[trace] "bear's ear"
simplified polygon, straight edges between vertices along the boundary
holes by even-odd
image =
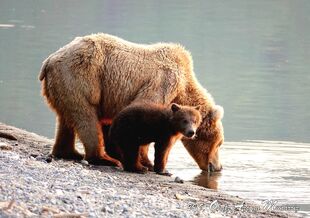
[[[200,111],[201,106],[200,105],[197,106],[193,108],[197,110]]]
[[[223,118],[224,114],[224,110],[222,106],[218,105],[217,105],[213,108],[212,115],[212,120],[216,122],[217,121]]]
[[[177,112],[180,108],[180,106],[174,103],[171,105],[171,109],[173,112]]]

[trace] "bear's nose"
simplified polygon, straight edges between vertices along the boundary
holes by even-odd
[[[223,168],[221,164],[218,169],[211,163],[209,163],[208,167],[208,171],[211,172],[221,171]]]
[[[186,135],[187,137],[191,137],[196,133],[192,130],[189,130]]]

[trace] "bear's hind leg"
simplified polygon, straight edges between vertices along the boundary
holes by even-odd
[[[126,146],[122,146],[124,154],[124,159],[123,164],[124,170],[130,172],[134,172],[143,174],[147,172],[148,170],[148,168],[143,166],[141,163],[139,153],[139,146],[135,145],[124,145]]]
[[[78,152],[75,148],[74,146],[75,142],[75,138],[74,129],[66,124],[65,121],[60,118],[59,117],[57,126],[58,124],[56,135],[55,143],[53,147],[52,154],[54,157],[75,160],[81,160],[83,159],[83,155]]]

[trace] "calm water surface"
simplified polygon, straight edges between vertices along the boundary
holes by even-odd
[[[228,1],[138,1],[129,3],[124,1],[75,0],[61,1],[32,1],[0,0],[0,121],[20,127],[50,137],[54,135],[55,116],[46,106],[40,96],[40,84],[37,77],[42,61],[51,53],[77,36],[100,32],[110,33],[135,42],[150,43],[161,41],[179,42],[191,51],[194,61],[195,71],[199,80],[212,94],[218,103],[224,106],[225,110],[224,122],[226,142],[223,147],[222,157],[225,169],[220,174],[202,175],[182,146],[176,146],[169,166],[174,173],[197,184],[253,199],[271,198],[299,204],[310,204],[309,189],[310,174],[309,170],[310,110],[310,2],[305,0],[293,1],[286,0]],[[268,140],[268,142],[241,142],[246,140]],[[287,143],[278,141],[294,141],[299,143]]]
[[[196,164],[189,155],[184,153],[184,149],[181,143],[176,145],[171,152],[178,155],[171,155],[168,166],[173,174],[187,180],[193,181],[196,184],[209,188],[222,191],[234,195],[249,198],[260,203],[267,200],[278,201],[278,205],[285,204],[297,205],[303,213],[310,215],[310,190],[309,186],[310,180],[310,163],[308,159],[310,155],[309,144],[289,142],[269,141],[247,141],[245,142],[226,142],[222,149],[222,161],[224,168],[220,173],[208,173],[202,172],[198,169],[194,169]]]

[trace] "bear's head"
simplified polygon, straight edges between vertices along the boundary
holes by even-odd
[[[224,113],[223,107],[216,105],[212,110],[207,113],[205,117],[203,117],[202,121],[196,132],[196,136],[194,139],[182,138],[182,141],[185,147],[193,158],[194,158],[197,163],[202,170],[211,171],[221,171],[222,167],[219,156],[219,149],[224,140],[224,132],[221,119],[222,120]]]
[[[174,130],[186,137],[191,138],[195,136],[196,131],[199,126],[201,122],[201,116],[199,111],[199,107],[181,106],[174,103],[171,106],[172,114],[171,121],[172,125],[174,128]]]

